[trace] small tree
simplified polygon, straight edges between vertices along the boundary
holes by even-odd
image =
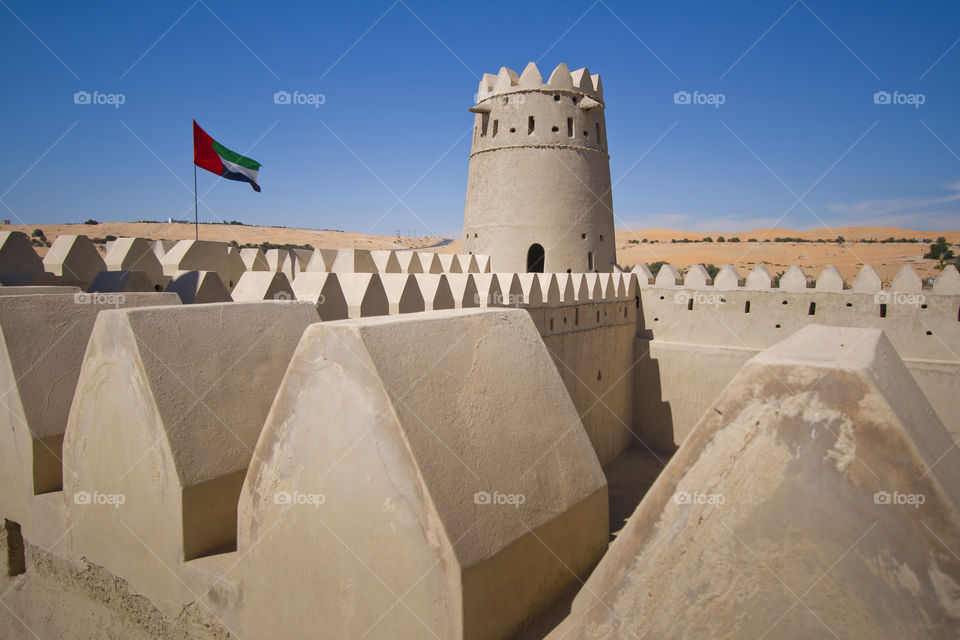
[[[100,223],[99,222],[93,219],[88,219],[82,224],[89,225],[97,225]]]
[[[667,264],[663,261],[658,261],[648,265],[652,275],[656,277],[659,271],[664,264]]]
[[[724,243],[722,242],[726,242],[726,240],[724,236],[719,236],[717,240],[717,242]]]
[[[704,238],[703,241],[706,242],[712,243],[713,241],[712,237],[708,236]]]
[[[945,237],[940,236],[936,242],[929,245],[929,251],[922,257],[926,259],[933,259],[938,260],[938,266],[941,271],[954,259],[955,255]]]
[[[845,239],[841,236],[838,235],[836,239],[836,243],[839,244],[843,244],[845,241]]]

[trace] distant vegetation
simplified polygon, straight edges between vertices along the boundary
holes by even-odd
[[[788,236],[786,237],[764,238],[762,242],[793,243],[833,243],[842,244],[847,242],[842,235],[832,239],[810,239]],[[674,244],[695,243],[702,242],[707,243],[722,242],[738,243],[742,241],[739,237],[732,237],[718,236],[715,241],[710,235],[701,239],[675,238],[669,241]],[[906,238],[896,238],[890,237],[882,240],[870,239],[857,240],[853,242],[868,243],[930,243],[930,239]],[[760,242],[758,238],[749,238],[746,242]],[[637,244],[638,240],[628,240],[632,244]],[[648,242],[645,238],[642,242]]]
[[[42,246],[50,247],[51,243],[47,239],[42,229],[37,228],[32,231],[31,245],[39,247]]]
[[[656,277],[659,272],[661,268],[666,262],[662,261],[658,261],[648,265],[649,268],[653,276]]]
[[[960,263],[957,259],[947,240],[943,237],[939,237],[936,242],[930,244],[928,252],[923,257],[927,259],[933,259],[938,260],[941,272],[948,264],[954,264],[960,267]]]
[[[241,248],[259,248],[265,252],[271,249],[278,249],[283,250],[298,249],[309,250],[311,251],[315,248],[311,245],[305,244],[277,244],[269,242],[263,242],[258,244],[254,243],[246,243],[241,245],[237,245],[234,240],[234,246],[238,246]]]

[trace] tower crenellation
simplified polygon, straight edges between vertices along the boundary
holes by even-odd
[[[495,270],[565,272],[610,272],[615,262],[614,234],[607,140],[602,83],[599,75],[593,75],[585,68],[570,72],[565,63],[557,66],[546,81],[533,61],[520,74],[503,66],[497,74],[483,74],[477,96],[477,103],[470,109],[475,115],[464,222],[464,245],[466,252],[490,255]]]

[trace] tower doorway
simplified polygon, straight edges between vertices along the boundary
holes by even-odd
[[[527,273],[543,273],[545,256],[544,248],[539,244],[535,243],[529,247],[527,258]]]

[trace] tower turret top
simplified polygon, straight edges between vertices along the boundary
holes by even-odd
[[[521,74],[506,67],[502,67],[497,75],[485,73],[480,82],[477,97],[478,104],[495,95],[526,90],[562,90],[579,92],[587,95],[602,103],[603,99],[603,89],[599,74],[591,75],[587,67],[570,72],[566,64],[562,63],[557,66],[545,84],[535,62],[529,62]]]

